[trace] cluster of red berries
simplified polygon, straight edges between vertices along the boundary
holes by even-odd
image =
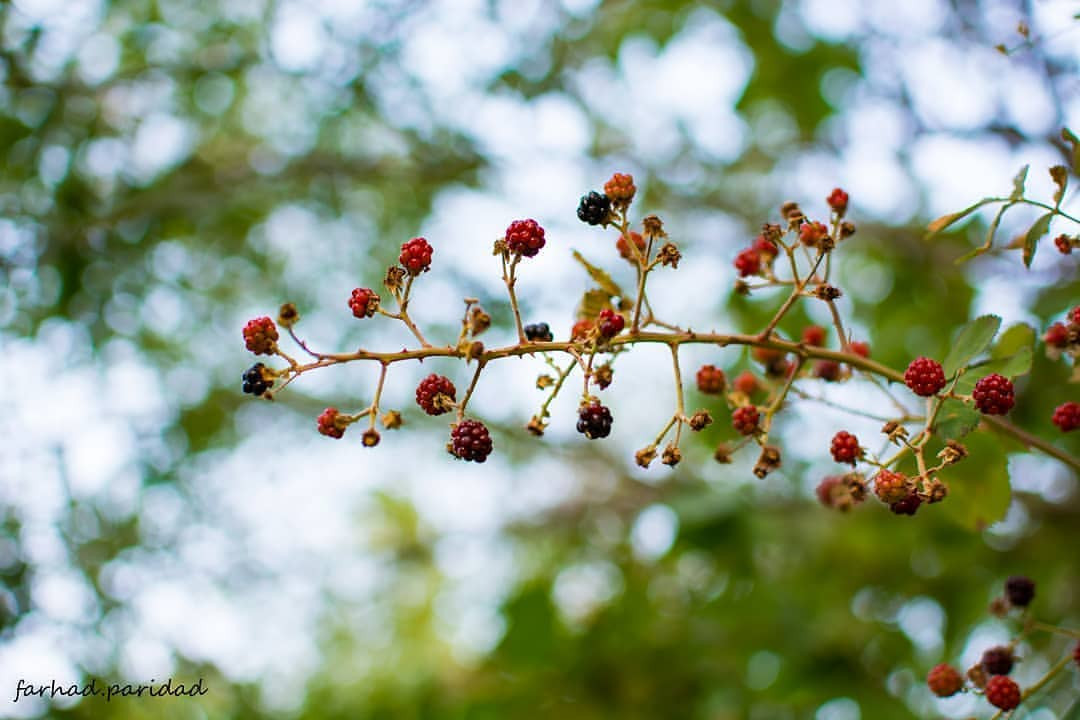
[[[713,365],[709,364],[701,367],[696,374],[696,382],[698,390],[705,394],[716,395],[722,393],[726,388],[726,376],[722,369],[720,369]]]
[[[602,338],[609,339],[613,338],[623,330],[625,326],[625,320],[622,315],[608,308],[601,310],[598,316],[596,325]]]
[[[379,296],[372,290],[368,288],[357,288],[352,291],[348,304],[354,316],[359,319],[372,317],[377,312],[380,302]]]
[[[914,515],[923,502],[923,497],[918,491],[914,482],[903,473],[882,468],[873,479],[873,491],[880,501],[887,505],[893,513],[900,515]],[[817,488],[817,496],[824,506],[845,511],[865,500],[867,488],[865,478],[859,473],[852,472],[846,475],[825,477]],[[832,453],[835,461],[855,464],[862,452],[854,435],[842,431],[833,438]]]
[[[330,407],[324,410],[317,418],[317,426],[319,433],[339,440],[343,437],[345,430],[344,424],[338,422],[339,412],[336,408]]]
[[[399,257],[399,262],[411,276],[416,276],[429,270],[432,260],[433,248],[424,237],[418,237],[410,240],[402,245]]]
[[[625,208],[631,203],[636,193],[636,188],[632,174],[614,173],[610,179],[604,184],[603,188],[605,196],[608,197],[613,205],[618,208]]]
[[[451,440],[447,447],[448,451],[457,458],[471,462],[484,463],[493,449],[493,442],[486,426],[480,421],[469,419],[465,419],[451,426]]]
[[[1071,254],[1073,249],[1080,246],[1080,237],[1071,237],[1065,234],[1061,234],[1054,239],[1054,243],[1058,251],[1062,254],[1066,255]]]
[[[1070,432],[1080,427],[1080,403],[1069,401],[1055,408],[1052,418],[1052,422],[1063,432]]]
[[[531,219],[513,221],[507,229],[505,235],[505,242],[508,249],[511,253],[520,255],[524,257],[534,257],[545,246],[545,231],[535,220]]]
[[[771,267],[772,263],[779,253],[779,249],[775,242],[763,234],[756,237],[751,245],[738,253],[734,261],[734,265],[740,277],[745,277],[762,274],[765,269]]]
[[[278,330],[271,318],[265,316],[250,320],[243,329],[243,335],[247,350],[257,355],[264,354],[274,354],[276,347],[276,342],[279,338]]]
[[[447,412],[454,408],[456,399],[456,388],[449,378],[435,374],[431,374],[420,382],[416,389],[415,394],[416,403],[429,415],[436,416]]]
[[[935,395],[946,386],[946,378],[941,364],[929,358],[919,357],[910,363],[904,375],[906,385],[917,395],[927,397]]]
[[[844,463],[855,465],[862,452],[858,440],[856,436],[846,431],[839,431],[832,438],[830,451],[835,461],[839,463]]]
[[[631,262],[634,262],[634,252],[624,235],[620,233],[616,241],[616,249],[621,257]],[[636,248],[638,253],[643,255],[647,247],[645,239],[642,234],[635,231],[629,231],[630,240]]]
[[[993,373],[978,380],[973,390],[972,397],[977,407],[982,413],[990,415],[1003,415],[1008,413],[1015,403],[1015,397],[1013,384],[1010,380],[999,374]]]
[[[732,424],[736,431],[745,436],[753,435],[759,429],[760,415],[758,408],[752,405],[746,405],[735,409],[732,415]]]

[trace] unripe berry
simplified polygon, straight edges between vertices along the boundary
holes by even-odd
[[[1035,595],[1035,583],[1029,578],[1025,576],[1013,576],[1008,578],[1005,584],[1005,595],[1010,605],[1017,607],[1027,607],[1031,602]]]
[[[368,288],[357,288],[352,291],[348,304],[354,316],[359,319],[371,317],[377,312],[380,302],[379,296],[372,290]]]
[[[528,219],[513,221],[507,229],[505,235],[506,245],[510,252],[525,257],[534,257],[545,244],[545,231],[535,220]]]
[[[631,262],[635,262],[635,256],[630,245],[621,233],[616,240],[616,248],[621,257]],[[632,244],[637,248],[639,254],[643,256],[647,246],[644,237],[639,233],[634,230],[629,233]]]
[[[1069,239],[1065,234],[1061,234],[1054,239],[1054,244],[1060,253],[1066,255],[1071,254],[1072,250],[1072,245]]]
[[[595,328],[595,324],[592,320],[586,319],[580,319],[572,326],[571,333],[571,341],[578,341],[585,340],[593,330]]]
[[[482,422],[470,419],[466,419],[451,426],[451,441],[447,447],[448,451],[456,457],[463,460],[480,463],[484,463],[493,449],[493,443],[488,430]]]
[[[1051,325],[1046,332],[1043,337],[1044,342],[1051,347],[1062,348],[1067,347],[1069,336],[1068,330],[1063,323],[1057,322]]]
[[[752,395],[759,389],[759,384],[757,379],[751,371],[743,371],[734,380],[733,385],[734,389],[748,396]]]
[[[1069,322],[1073,324],[1080,324],[1080,306],[1076,306],[1071,309],[1068,318]]]
[[[981,659],[981,664],[990,675],[1007,675],[1013,667],[1014,661],[1012,650],[1006,646],[995,646],[985,651]]]
[[[1012,408],[1015,402],[1014,388],[1012,382],[1000,374],[993,373],[978,380],[973,390],[972,396],[978,409],[984,414],[993,415],[1005,415]]]
[[[822,222],[805,222],[800,229],[800,240],[806,247],[817,247],[823,244],[829,237],[828,229]]]
[[[869,358],[870,354],[870,347],[868,342],[860,341],[853,341],[848,344],[849,349],[851,352],[864,358]]]
[[[963,687],[963,678],[957,669],[948,664],[943,663],[936,666],[928,673],[927,684],[930,690],[938,697],[949,697],[959,692]]]
[[[779,249],[775,243],[762,235],[759,235],[755,240],[751,248],[753,250],[759,254],[763,261],[770,262],[779,254]]]
[[[433,248],[424,237],[418,237],[410,240],[402,245],[399,257],[399,262],[411,276],[416,276],[430,269],[432,258]]]
[[[1021,699],[1020,689],[1016,682],[1004,675],[997,675],[988,680],[985,690],[985,696],[992,705],[1004,711],[1014,710],[1020,703]]]
[[[849,200],[849,194],[840,188],[835,188],[827,198],[827,202],[834,212],[841,216],[845,214]]]
[[[243,329],[243,335],[247,349],[254,354],[265,354],[269,355],[274,353],[276,342],[279,338],[278,330],[271,318],[265,316],[250,320]]]
[[[339,413],[336,408],[330,407],[324,410],[317,418],[317,426],[319,433],[337,439],[342,438],[346,428],[338,423],[338,417]]]
[[[593,402],[581,406],[579,410],[579,417],[576,427],[577,431],[590,439],[597,439],[607,437],[610,433],[613,420],[610,410],[597,402]]]
[[[1073,658],[1076,664],[1080,667],[1080,642],[1079,640],[1073,652]]]
[[[925,397],[933,396],[945,386],[946,380],[942,366],[934,360],[924,357],[919,357],[910,363],[904,375],[906,384],[915,394]]]
[[[761,270],[761,257],[759,253],[752,248],[747,248],[740,252],[736,257],[734,261],[734,266],[737,270],[741,278],[758,274]]]
[[[1058,406],[1055,410],[1052,417],[1052,422],[1063,432],[1070,432],[1080,427],[1080,404],[1071,401]]]
[[[903,473],[882,469],[877,474],[874,479],[874,492],[883,503],[891,505],[908,497],[910,490],[910,481]]]
[[[415,398],[417,403],[428,415],[437,416],[453,409],[456,398],[456,388],[450,379],[433,373],[420,382],[415,391]]]
[[[911,491],[908,496],[901,500],[890,504],[890,509],[894,514],[903,515],[914,515],[919,507],[922,503],[922,499],[915,491]]]
[[[633,176],[629,174],[614,173],[610,179],[603,185],[604,193],[616,207],[627,207],[635,196],[636,190],[633,180]]]
[[[577,211],[577,215],[580,220],[591,225],[607,224],[610,220],[611,208],[611,199],[605,195],[592,191],[581,198]]]
[[[809,346],[822,347],[825,343],[826,332],[823,327],[816,325],[809,325],[804,328],[802,332],[802,343]]]
[[[830,360],[818,360],[813,367],[813,373],[815,377],[822,379],[828,382],[835,382],[841,379],[841,367],[838,362]]]
[[[758,409],[753,405],[738,407],[733,413],[732,418],[733,427],[741,434],[747,436],[754,434],[757,430],[760,417]]]
[[[722,369],[720,369],[711,364],[702,366],[697,372],[696,377],[697,386],[700,392],[713,395],[722,393],[726,387],[726,377]]]
[[[600,311],[597,322],[597,326],[602,337],[609,339],[614,337],[624,329],[625,323],[623,316],[611,309],[606,308]]]
[[[856,436],[846,431],[839,431],[834,436],[831,442],[831,454],[836,462],[854,465],[861,454],[861,450]]]

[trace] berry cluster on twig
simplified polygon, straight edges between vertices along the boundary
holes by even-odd
[[[635,228],[628,217],[636,192],[632,175],[615,173],[602,189],[583,195],[576,214],[587,225],[616,228],[615,250],[634,270],[634,289],[624,291],[607,271],[574,253],[597,286],[584,293],[568,338],[559,341],[548,322],[524,323],[515,284],[524,265],[551,244],[544,229],[533,219],[513,220],[494,244],[516,330],[516,343],[488,348],[478,337],[491,327],[491,317],[474,298],[466,298],[459,337],[451,344],[431,344],[408,311],[414,287],[432,267],[437,251],[426,238],[415,237],[402,245],[397,264],[386,270],[383,295],[371,288],[355,288],[346,303],[355,318],[365,322],[379,315],[405,324],[418,346],[395,352],[328,353],[315,351],[294,332],[301,316],[292,304],[282,306],[276,323],[267,316],[250,320],[242,331],[248,351],[283,358],[286,366],[276,369],[259,362],[243,374],[243,392],[270,399],[302,374],[329,366],[366,359],[381,368],[371,404],[352,414],[328,407],[316,422],[320,434],[341,439],[351,425],[366,418],[363,446],[378,445],[381,394],[391,365],[433,357],[455,357],[475,366],[462,394],[450,377],[428,374],[415,389],[416,404],[429,416],[451,414],[449,452],[459,459],[483,463],[494,449],[491,434],[481,420],[467,416],[468,404],[487,364],[508,357],[541,356],[552,370],[536,379],[546,398],[526,426],[533,435],[543,435],[550,418],[549,408],[572,374],[582,378],[576,429],[588,439],[608,438],[613,428],[613,413],[598,395],[614,383],[617,358],[640,343],[663,344],[670,349],[675,408],[653,440],[634,454],[637,464],[646,468],[658,457],[670,467],[682,461],[682,429],[698,432],[709,426],[717,413],[730,413],[730,440],[719,443],[713,458],[726,463],[744,446],[756,444],[759,454],[753,473],[762,478],[782,465],[782,450],[770,441],[776,416],[793,398],[829,402],[811,393],[812,382],[841,383],[860,376],[881,391],[895,408],[882,430],[898,451],[889,458],[876,457],[845,429],[834,435],[829,451],[835,461],[851,467],[847,474],[826,478],[817,491],[823,504],[845,510],[862,501],[870,489],[897,514],[913,514],[922,503],[941,501],[948,493],[939,471],[966,458],[965,446],[950,438],[933,464],[926,456],[931,438],[943,439],[936,422],[946,402],[965,404],[980,413],[984,423],[1079,469],[1080,460],[1002,419],[1017,401],[1011,376],[1027,371],[1014,363],[994,373],[973,360],[987,348],[998,326],[949,368],[926,356],[914,359],[903,374],[871,359],[870,345],[847,334],[837,303],[843,292],[832,283],[833,254],[856,233],[848,217],[849,193],[837,188],[827,196],[828,220],[810,220],[795,202],[781,206],[781,223],[766,223],[746,248],[735,254],[735,292],[746,295],[767,289],[787,293],[764,328],[753,334],[699,332],[659,319],[648,298],[647,284],[654,271],[677,268],[683,256],[656,215],[646,215]],[[696,389],[713,405],[688,413],[679,349],[690,344],[748,348],[759,370],[741,369],[731,382],[720,363],[705,364],[694,373]],[[809,324],[795,337],[786,337],[778,327],[799,303],[822,303],[832,321],[830,328]],[[887,385],[900,382],[926,402],[925,415],[915,415]],[[1056,410],[1053,421],[1065,431],[1080,426],[1080,405],[1067,403]],[[1066,349],[1079,343],[1071,316],[1063,340],[1053,327],[1046,335],[1047,348]],[[303,363],[281,350],[280,326],[309,358]],[[404,420],[399,410],[381,414],[384,429],[398,428]],[[899,464],[914,460],[915,474],[903,473]],[[869,482],[860,464],[876,473]]]

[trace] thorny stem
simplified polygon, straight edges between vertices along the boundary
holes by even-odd
[[[468,402],[476,386],[481,373],[485,365],[486,361],[479,358],[475,372],[464,396],[458,407],[457,418],[459,422],[463,419]]]
[[[904,378],[901,372],[873,360],[852,353],[809,346],[771,336],[766,338],[757,335],[716,333],[639,331],[636,335],[624,334],[608,341],[608,347],[612,349],[641,343],[666,345],[705,344],[723,347],[734,345],[773,349],[805,359],[833,360],[872,374],[887,381],[903,384]],[[448,346],[428,347],[392,352],[376,352],[360,349],[352,353],[319,354],[319,359],[296,367],[287,382],[299,375],[318,368],[360,360],[378,361],[386,364],[437,357],[466,358],[465,349]],[[1037,449],[1080,473],[1080,459],[1058,448],[1048,441],[1033,435],[998,416],[983,416],[982,421],[1000,432],[1013,438],[1028,447]],[[567,341],[552,342],[532,342],[483,350],[477,359],[481,368],[488,362],[508,357],[518,357],[543,352],[563,352],[573,355],[584,371],[585,365],[577,349],[580,344]]]
[[[506,260],[506,255],[502,254],[503,277],[508,293],[519,341],[519,343],[526,343],[526,338],[524,332],[517,299],[515,291],[516,278],[515,271],[520,259],[521,255],[515,255],[508,267]]]
[[[548,409],[551,403],[558,394],[565,381],[577,364],[575,359],[564,369],[559,370],[557,379],[550,393],[541,406],[539,412],[536,416],[541,423],[549,414]]]

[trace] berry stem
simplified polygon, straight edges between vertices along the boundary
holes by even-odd
[[[394,296],[398,304],[399,309],[397,313],[390,313],[385,311],[380,308],[379,312],[391,318],[401,320],[409,329],[420,343],[423,348],[428,349],[432,347],[426,340],[407,312],[414,277],[410,275],[406,281],[404,292],[399,295],[395,289]]]
[[[622,212],[621,228],[629,246],[633,248],[638,267],[637,288],[631,324],[630,334],[635,335],[639,332],[642,306],[645,301],[645,289],[647,277],[653,266],[648,263],[652,253],[655,234],[647,231],[647,246],[643,256],[638,254],[636,245],[629,237],[629,233],[625,208]]]
[[[374,429],[379,410],[379,406],[388,370],[389,363],[383,362],[381,365],[380,373],[376,388],[371,405],[365,412],[370,412],[370,428]]]
[[[502,260],[503,280],[508,292],[512,312],[518,336],[518,341],[521,345],[527,342],[520,314],[519,307],[515,291],[516,277],[515,271],[520,259],[521,255],[515,255],[513,259],[508,265],[505,251],[501,256]]]
[[[774,349],[806,359],[832,360],[872,374],[887,381],[904,384],[903,373],[873,360],[853,353],[806,346],[800,343],[773,337],[764,338],[758,335],[686,332],[640,331],[635,335],[624,334],[611,339],[608,347],[613,349],[643,343],[672,345],[687,344],[705,344],[721,347],[736,345]],[[394,352],[376,352],[360,349],[352,353],[322,354],[320,359],[296,367],[287,382],[302,374],[320,368],[360,360],[391,363],[437,357],[465,358],[465,349],[450,346],[428,347]],[[982,421],[1000,432],[1016,439],[1028,447],[1037,449],[1079,472],[1080,460],[1049,442],[1017,427],[999,416],[983,416]],[[572,355],[585,370],[576,342],[558,342],[533,342],[484,350],[477,359],[480,364],[508,357],[519,357],[540,352],[564,352]]]
[[[674,443],[677,448],[680,442],[682,425],[686,418],[685,413],[684,392],[681,372],[678,354],[679,348],[679,344],[673,344],[669,346],[672,356],[673,376],[676,398],[676,408],[674,416],[678,421]]]
[[[477,362],[477,367],[464,396],[458,407],[457,416],[458,423],[464,419],[464,417],[467,405],[476,386],[481,373],[487,361],[480,357]]]
[[[1080,631],[1070,629],[1048,624],[1033,620],[1029,621],[1030,627],[1036,629],[1051,633],[1056,634],[1075,639],[1080,639]]]
[[[793,251],[784,246],[791,262],[795,280],[795,284],[791,293],[765,328],[758,336],[763,340],[768,339],[776,327],[805,289],[806,285],[816,272],[822,260],[828,253],[819,253],[817,259],[813,264],[805,279],[799,280],[797,273],[796,264]]]
[[[310,349],[304,340],[300,339],[295,333],[294,328],[290,326],[287,329],[288,334],[297,345],[306,353],[310,356],[316,359],[323,359],[325,356]]]
[[[563,369],[558,369],[558,376],[549,395],[542,404],[536,417],[542,422],[544,418],[549,416],[548,408],[558,394],[567,378],[577,364],[577,360],[573,360]]]

